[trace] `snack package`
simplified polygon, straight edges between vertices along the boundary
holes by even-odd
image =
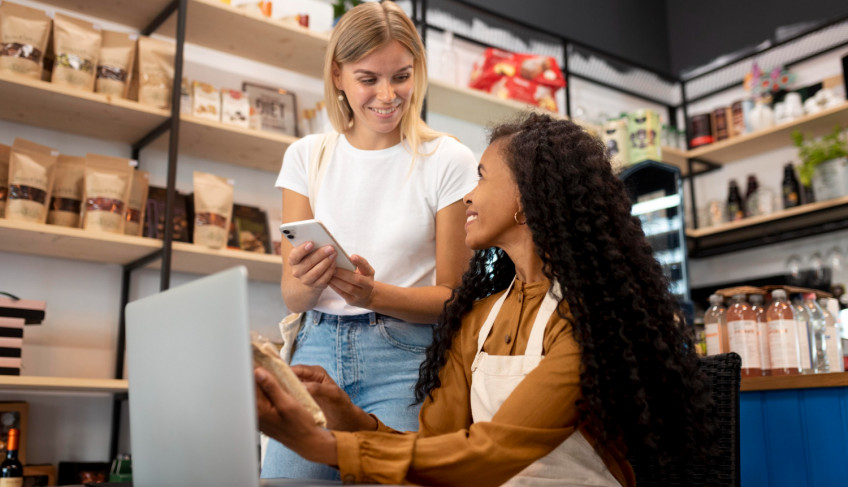
[[[0,72],[19,74],[34,79],[42,79],[42,63],[45,53],[51,28],[51,20],[44,11],[4,1],[0,5]]]
[[[82,210],[82,229],[122,234],[124,230],[127,206],[131,189],[134,170],[129,159],[92,154],[86,154],[86,162],[83,205]]]
[[[493,48],[487,48],[482,59],[474,64],[469,86],[476,89],[493,93],[502,98],[507,98],[529,103],[553,111],[557,110],[554,96],[557,90],[565,86],[565,79],[554,58],[547,56],[513,53]]]
[[[165,230],[165,212],[167,193],[166,188],[156,187],[149,187],[147,200],[144,211],[143,220],[143,236],[152,238],[163,239]],[[190,242],[191,233],[189,203],[189,199],[186,195],[175,191],[172,209],[172,237],[174,241]]]
[[[629,140],[628,153],[629,163],[634,164],[645,160],[662,161],[660,132],[661,126],[659,116],[655,111],[646,109],[641,109],[628,113],[628,136]]]
[[[194,185],[194,222],[193,243],[213,249],[223,248],[227,244],[229,226],[233,208],[233,185],[224,178],[207,173],[196,171],[193,173]]]
[[[196,117],[214,121],[221,121],[221,100],[218,90],[210,84],[194,81],[192,84],[192,110],[191,114]]]
[[[134,171],[126,216],[126,220],[123,234],[137,236],[141,236],[143,228],[142,222],[143,222],[149,187],[149,173],[145,171],[138,170]]]
[[[65,155],[59,155],[54,178],[54,182],[47,219],[48,224],[70,227],[79,227],[83,192],[85,169],[85,158]]]
[[[620,167],[626,166],[629,162],[628,121],[625,116],[619,119],[608,121],[604,126],[602,132],[601,137],[610,154],[610,158]]]
[[[128,96],[134,63],[138,36],[111,31],[103,30],[99,61],[98,61],[95,91],[99,93],[125,98]]]
[[[232,217],[229,228],[229,234],[227,244],[228,248],[236,249],[259,253],[272,253],[272,247],[270,243],[270,236],[268,218],[265,211],[256,207],[234,204]]]
[[[54,84],[67,86],[86,91],[93,91],[101,46],[101,35],[100,28],[90,23],[56,12],[53,24],[53,42],[54,64],[52,74],[52,80]]]
[[[252,332],[251,337],[251,344],[254,366],[263,368],[269,372],[286,391],[290,394],[312,415],[317,426],[326,427],[327,423],[324,413],[286,362],[279,356],[279,348],[266,339]]]
[[[181,83],[180,108],[180,114],[192,114],[192,104],[190,83],[186,77],[183,77]]]
[[[221,90],[221,121],[225,123],[245,128],[249,128],[250,106],[248,96],[243,92],[232,90]]]
[[[54,179],[54,173],[59,154],[55,149],[22,139],[15,138],[10,154],[8,180],[9,187],[5,210],[6,219],[42,223],[46,222],[48,206],[48,199],[51,192]]]
[[[142,104],[165,109],[170,108],[171,97],[174,69],[175,45],[165,41],[143,36],[138,39],[138,101]]]
[[[5,218],[5,208],[8,191],[9,163],[11,147],[0,143],[0,218]]]

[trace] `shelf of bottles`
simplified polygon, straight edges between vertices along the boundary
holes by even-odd
[[[632,205],[631,213],[640,219],[645,234],[653,249],[655,257],[664,270],[670,284],[670,291],[682,302],[687,303],[691,300],[688,279],[687,253],[683,217],[683,197],[679,167],[652,161],[646,161],[632,166],[623,171],[620,175],[628,191]]]

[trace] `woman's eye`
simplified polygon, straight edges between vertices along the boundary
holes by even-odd
[[[361,78],[360,83],[367,84],[373,84],[375,81],[375,79],[371,78],[365,78],[367,79],[362,79]]]
[[[399,75],[394,78],[398,81],[405,81],[409,79],[411,75],[407,74],[403,74],[405,75]]]

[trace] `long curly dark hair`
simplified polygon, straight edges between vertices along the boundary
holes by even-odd
[[[575,338],[582,351],[580,421],[590,434],[627,452],[647,451],[663,462],[684,452],[702,453],[713,433],[706,410],[712,402],[678,303],[668,290],[668,283],[642,231],[640,221],[630,213],[630,203],[624,185],[614,174],[604,144],[574,123],[532,113],[520,122],[503,124],[493,129],[489,142],[505,139],[500,150],[519,188],[522,207],[546,276],[561,285],[562,298],[568,305]],[[506,289],[515,273],[514,263],[501,249],[492,248],[475,253],[459,287],[455,289],[434,329],[434,342],[427,350],[416,387],[416,400],[421,401],[440,385],[439,371],[445,365],[448,350],[473,302]]]

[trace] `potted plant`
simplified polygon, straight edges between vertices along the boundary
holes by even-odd
[[[842,135],[841,128],[837,126],[834,131],[820,138],[806,141],[804,135],[797,130],[792,133],[794,144],[799,150],[799,156],[802,162],[799,172],[801,183],[807,187],[812,187],[816,200],[821,201],[842,196],[848,194],[848,144]]]
[[[333,2],[334,26],[343,15],[350,9],[362,3],[362,0],[336,0]]]

